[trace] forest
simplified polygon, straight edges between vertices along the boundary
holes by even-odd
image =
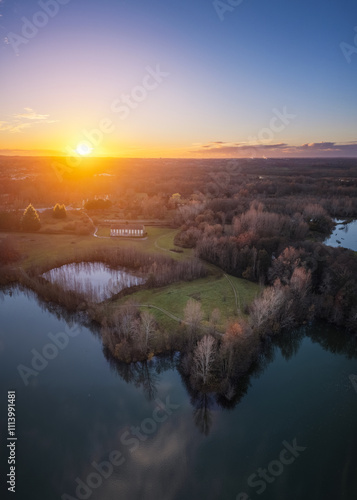
[[[127,363],[146,360],[162,353],[181,351],[182,355],[180,370],[192,388],[209,386],[211,390],[226,394],[234,379],[251,370],[269,339],[315,320],[321,320],[337,325],[355,336],[357,329],[357,255],[351,249],[327,247],[323,242],[333,230],[337,219],[349,221],[357,218],[357,172],[355,160],[300,160],[255,159],[227,160],[154,160],[86,159],[80,171],[67,168],[60,179],[53,165],[64,159],[0,157],[0,174],[1,284],[15,282],[33,290],[45,301],[56,303],[75,311],[85,311],[98,328],[109,356]],[[172,254],[147,253],[133,248],[101,248],[78,252],[75,257],[56,259],[56,266],[70,262],[101,261],[113,267],[120,265],[137,270],[148,277],[145,284],[125,290],[112,299],[117,306],[88,304],[85,297],[63,291],[57,285],[48,283],[40,275],[47,270],[46,266],[33,265],[25,270],[16,266],[24,258],[13,237],[24,230],[24,208],[31,203],[36,209],[45,208],[39,214],[34,231],[47,233],[45,222],[53,217],[61,222],[61,234],[89,234],[107,220],[143,220],[175,229],[173,253],[190,249],[190,258],[175,260]],[[182,322],[172,332],[165,329],[152,311],[141,308],[135,300],[137,290],[160,288],[172,283],[192,281],[209,276],[213,269],[258,284],[262,292],[237,316],[228,318],[222,332],[220,311],[214,308],[205,321],[199,300],[190,299],[186,305]],[[69,223],[66,218],[69,213],[77,214],[78,220]]]

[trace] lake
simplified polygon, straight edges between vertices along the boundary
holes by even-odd
[[[52,282],[60,284],[65,290],[74,290],[80,293],[84,293],[91,300],[95,302],[100,302],[119,292],[125,288],[143,283],[144,279],[129,272],[123,269],[113,269],[101,262],[83,262],[67,264],[50,270],[41,276]]]
[[[67,318],[57,310],[50,311],[30,293],[15,290],[1,295],[0,359],[1,471],[9,471],[6,461],[6,403],[8,390],[16,390],[16,450],[17,498],[29,500],[71,500],[75,498],[97,500],[240,500],[255,499],[324,500],[328,499],[353,500],[357,495],[356,467],[357,459],[357,355],[355,338],[325,324],[318,324],[295,331],[274,341],[261,363],[260,369],[234,389],[241,396],[231,409],[222,409],[214,394],[190,394],[178,368],[179,355],[154,359],[146,363],[128,366],[111,360],[103,349],[98,333]],[[5,491],[3,478],[0,491]]]
[[[357,251],[357,220],[347,224],[343,224],[343,220],[336,220],[336,226],[332,234],[329,238],[324,241],[325,244],[334,247],[342,246],[340,247],[348,248],[352,250]]]

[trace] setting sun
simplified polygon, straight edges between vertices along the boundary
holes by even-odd
[[[83,156],[87,156],[92,153],[93,149],[88,143],[82,142],[80,143],[79,143],[76,149],[76,151],[79,155]]]

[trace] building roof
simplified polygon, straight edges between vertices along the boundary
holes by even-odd
[[[144,225],[141,224],[137,224],[129,223],[127,224],[121,224],[113,225],[111,226],[111,230],[120,230],[124,229],[139,230],[143,230],[145,229]]]

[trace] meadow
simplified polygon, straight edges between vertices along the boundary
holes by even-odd
[[[91,234],[87,235],[53,233],[1,233],[2,237],[10,236],[15,246],[24,257],[20,264],[25,271],[34,266],[44,266],[49,267],[60,260],[70,260],[83,251],[101,248],[113,248],[120,247],[127,248],[132,247],[145,252],[158,253],[163,253],[171,257],[176,260],[182,260],[192,257],[192,249],[185,249],[179,253],[169,251],[173,248],[178,248],[174,245],[173,240],[177,231],[169,228],[159,227],[147,227],[147,237],[144,239],[129,239],[105,237],[95,237]],[[98,232],[98,236],[102,234],[108,228],[102,227]]]
[[[225,275],[217,267],[214,271],[210,268],[211,274],[207,277],[188,282],[175,283],[161,288],[139,291],[129,297],[141,306],[151,305],[150,312],[155,316],[159,323],[169,329],[175,326],[174,323],[184,319],[184,309],[189,299],[194,299],[200,303],[204,314],[202,324],[207,326],[212,311],[217,308],[220,312],[220,318],[217,326],[220,331],[225,331],[228,324],[241,316],[245,317],[246,308],[262,290],[257,284],[242,279]],[[109,308],[121,306],[127,301],[128,296],[107,304]]]
[[[208,324],[211,312],[217,307],[221,313],[217,328],[223,332],[228,323],[240,316],[245,316],[247,307],[260,292],[260,288],[257,284],[235,277],[226,275],[217,267],[206,263],[209,273],[207,277],[187,282],[174,283],[164,287],[142,290],[131,294],[129,298],[143,307],[151,305],[150,311],[161,325],[168,330],[177,327],[177,323],[184,318],[184,309],[189,299],[193,298],[200,303],[204,314],[203,325]],[[103,226],[98,229],[98,238],[92,235],[37,233],[11,233],[11,238],[15,246],[23,257],[19,264],[24,271],[29,271],[36,268],[50,268],[55,266],[60,262],[69,262],[76,259],[76,255],[92,250],[123,247],[127,248],[131,247],[151,254],[163,254],[179,261],[189,261],[193,256],[193,249],[181,249],[174,244],[174,239],[178,231],[166,227],[147,227],[147,236],[143,239],[136,239],[110,238],[108,227]],[[108,301],[107,305],[111,311],[116,307],[120,307],[128,300],[127,296],[113,301]]]

